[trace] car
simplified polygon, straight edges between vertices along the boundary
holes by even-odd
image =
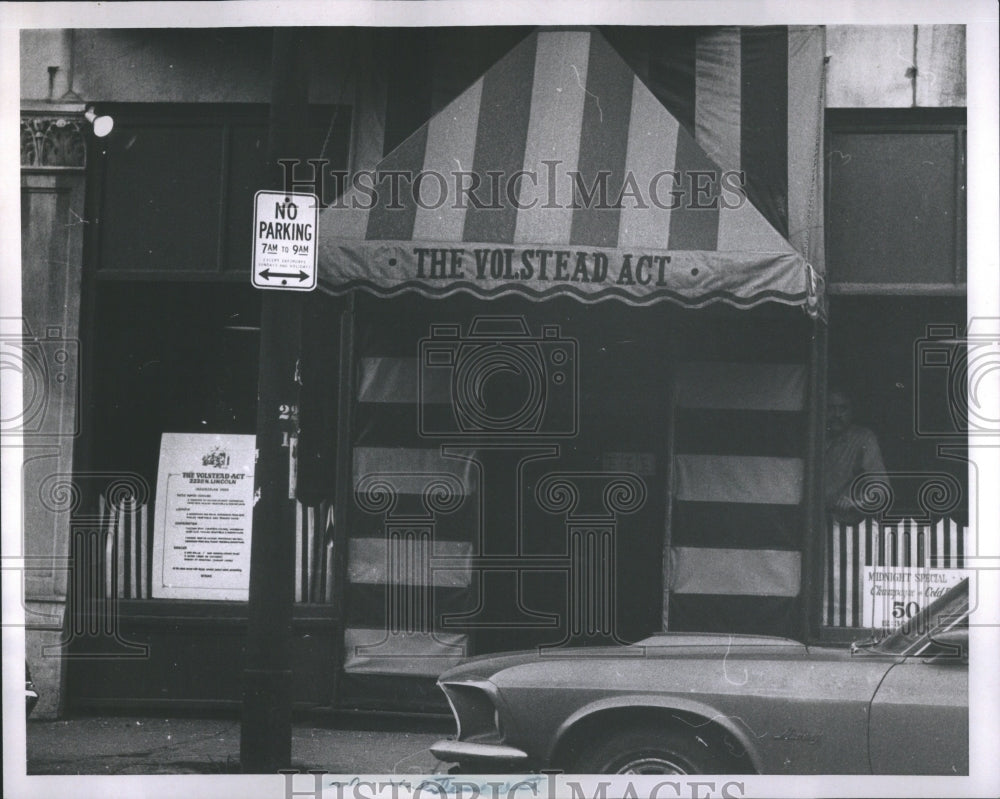
[[[442,674],[439,681],[457,722],[457,735],[431,746],[435,756],[463,774],[523,773],[552,769],[574,774],[968,774],[968,638],[969,586],[965,578],[897,629],[848,647],[814,647],[784,638],[706,633],[661,633],[629,646],[543,650],[472,658]]]
[[[26,716],[29,717],[38,701],[39,696],[33,682],[29,664],[25,660],[25,688],[26,710]]]

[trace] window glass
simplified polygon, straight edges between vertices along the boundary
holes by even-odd
[[[964,282],[964,130],[960,125],[926,127],[895,127],[855,124],[830,127],[826,139],[827,237],[827,262],[832,283],[891,284],[951,284]]]

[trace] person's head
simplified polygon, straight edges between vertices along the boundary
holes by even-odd
[[[852,420],[852,406],[850,398],[845,391],[839,388],[833,388],[827,393],[827,431],[836,435],[846,429]]]

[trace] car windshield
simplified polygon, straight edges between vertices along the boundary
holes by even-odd
[[[935,634],[966,623],[969,610],[968,577],[956,585],[917,614],[892,631],[889,635],[871,647],[872,651],[886,654],[905,655],[918,654],[925,649]]]

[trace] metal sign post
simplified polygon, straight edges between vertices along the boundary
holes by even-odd
[[[289,475],[288,428],[295,418],[286,410],[297,405],[296,362],[299,355],[302,293],[270,290],[263,295],[258,396],[254,509],[240,752],[243,773],[272,773],[291,765],[292,657],[291,653],[294,592],[294,535],[284,524]],[[277,159],[303,155],[301,143],[306,121],[308,80],[306,37],[301,29],[275,28],[273,33],[272,86],[267,158],[270,178],[279,189],[283,179]],[[315,259],[315,241],[308,242],[310,252],[301,256],[290,245],[305,242],[305,227],[283,229],[280,234],[301,235],[303,242],[288,240],[289,252],[275,248],[276,267],[260,278],[254,269],[254,286],[262,278],[268,287],[287,288],[290,278],[273,274],[286,269],[281,260],[286,254],[292,263]],[[255,242],[262,220],[255,219]],[[276,234],[276,227],[261,232]],[[299,284],[309,284],[308,274]],[[278,215],[271,201],[271,213]],[[311,279],[315,286],[315,267]]]

